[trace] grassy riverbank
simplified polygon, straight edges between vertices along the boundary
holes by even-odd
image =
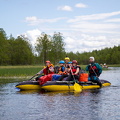
[[[43,68],[43,66],[39,66],[37,65],[33,66],[27,65],[29,66],[0,66],[0,77],[3,78],[8,77],[6,78],[13,77],[28,77],[29,76],[30,77],[37,73],[39,71]],[[120,67],[120,64],[116,65],[107,65],[110,67]],[[86,65],[81,65],[81,68],[84,69],[85,69]]]
[[[42,66],[1,66],[0,69],[0,77],[23,77],[32,76],[42,69],[44,67]]]
[[[120,67],[120,64],[114,64],[112,65],[108,65],[108,67]]]

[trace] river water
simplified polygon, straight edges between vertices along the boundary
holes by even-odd
[[[27,91],[21,92],[16,89],[15,90],[15,85],[20,81],[16,79],[4,80],[0,80],[0,120],[120,120],[120,71],[120,67],[111,67],[110,70],[104,71],[103,72],[100,77],[102,79],[108,80],[112,85],[108,87],[105,87],[101,89],[89,90],[84,90],[80,93],[67,92],[57,93],[50,92],[46,93],[41,91]]]

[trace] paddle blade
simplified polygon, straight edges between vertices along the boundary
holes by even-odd
[[[82,88],[79,84],[75,82],[74,86],[74,90],[78,92],[81,92],[82,90]]]

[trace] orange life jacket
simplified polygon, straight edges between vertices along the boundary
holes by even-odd
[[[53,64],[50,64],[50,65],[43,69],[43,71],[44,75],[53,74],[55,73],[53,71],[52,73],[49,69],[50,67],[54,67]]]
[[[64,74],[65,70],[65,67],[63,66],[61,66],[60,65],[58,74]]]

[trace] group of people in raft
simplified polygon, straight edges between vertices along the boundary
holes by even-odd
[[[55,66],[49,61],[46,61],[46,65],[41,71],[36,74],[38,76],[35,80],[39,81],[40,85],[42,85],[48,81],[56,81],[54,80],[61,81],[72,81],[74,80],[79,81],[79,79],[81,68],[78,64],[79,63],[75,60],[70,61],[70,58],[69,57],[65,57],[65,60],[63,60],[59,61],[59,65],[61,65],[55,69],[57,67],[53,67]],[[102,85],[100,81],[99,82],[99,77],[102,72],[102,70],[101,66],[97,63],[95,63],[95,59],[94,57],[90,57],[89,59],[89,63],[86,67],[86,71],[88,71],[89,72],[88,77],[88,81],[91,81],[95,83],[101,87],[102,87]],[[44,76],[41,75],[44,74]]]

